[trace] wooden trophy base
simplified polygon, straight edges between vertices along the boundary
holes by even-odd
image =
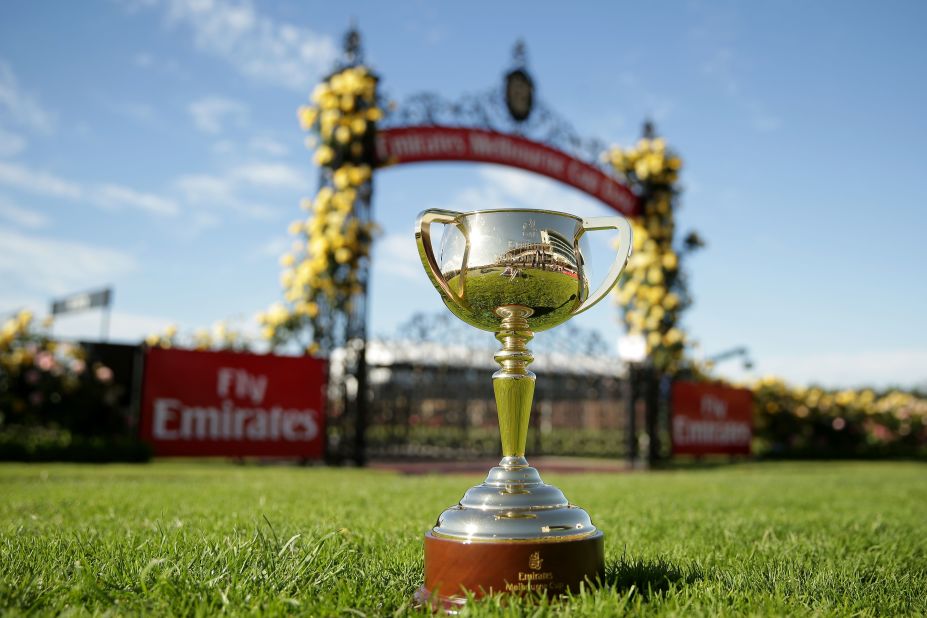
[[[425,534],[425,585],[415,593],[415,600],[421,605],[452,611],[465,603],[469,592],[478,597],[497,592],[516,594],[541,592],[553,597],[569,591],[578,591],[581,583],[594,583],[604,575],[604,534],[597,530],[593,535],[576,540],[550,541],[469,542],[439,537],[429,532]]]

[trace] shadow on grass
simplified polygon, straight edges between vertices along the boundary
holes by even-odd
[[[645,599],[654,594],[661,594],[669,589],[673,584],[690,584],[701,579],[703,575],[700,567],[694,564],[686,565],[677,564],[663,557],[653,559],[633,558],[624,555],[617,559],[608,561],[606,565],[604,583],[609,587],[613,587],[617,590],[628,590],[633,587]]]

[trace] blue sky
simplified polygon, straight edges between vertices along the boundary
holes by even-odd
[[[287,224],[299,216],[298,200],[313,193],[317,181],[294,111],[337,56],[345,27],[356,17],[369,61],[382,76],[383,93],[397,101],[426,89],[452,98],[494,86],[508,67],[514,40],[524,38],[539,95],[585,135],[624,145],[634,141],[648,116],[686,160],[680,229],[698,229],[710,246],[688,263],[696,303],[685,322],[707,353],[746,344],[757,365],[752,375],[774,373],[796,381],[832,384],[923,384],[927,379],[925,248],[927,189],[922,181],[927,130],[924,70],[927,52],[920,30],[927,16],[925,3],[776,2],[762,5],[733,2],[535,4],[496,3],[432,4],[333,3],[143,0],[120,2],[4,3],[0,9],[0,313],[27,306],[44,313],[50,297],[110,283],[116,287],[112,335],[129,341],[173,322],[191,330],[227,317],[249,327],[253,314],[279,297],[277,257],[288,247]],[[375,213],[384,230],[375,250],[372,332],[388,334],[413,311],[444,310],[416,261],[410,233],[415,214],[424,207],[479,208],[512,204],[607,215],[604,207],[571,189],[517,171],[483,166],[438,164],[388,170],[377,175]],[[599,329],[612,342],[621,335],[616,309],[604,304],[582,316],[581,326]],[[93,336],[98,330],[95,314],[65,318],[56,327],[62,335]],[[608,238],[600,238],[596,252],[605,261]],[[736,362],[721,372],[742,378]]]

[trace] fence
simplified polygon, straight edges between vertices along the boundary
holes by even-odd
[[[492,358],[497,345],[492,336],[465,326],[458,328],[450,316],[414,316],[393,339],[376,339],[367,344],[369,403],[365,426],[365,457],[376,459],[449,459],[499,455],[500,447],[498,425],[490,375],[498,368]],[[528,439],[528,455],[567,455],[624,458],[628,453],[627,383],[618,359],[606,353],[607,348],[596,334],[567,326],[540,334],[532,345],[536,358],[531,367],[538,377]],[[332,385],[342,381],[338,372],[339,354],[332,355]],[[331,439],[336,443],[351,432],[339,431],[339,421],[335,417]]]

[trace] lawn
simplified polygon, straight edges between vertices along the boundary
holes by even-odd
[[[521,274],[514,277],[503,276],[503,268],[470,269],[464,276],[466,301],[469,306],[468,321],[477,320],[481,328],[492,330],[498,327],[499,319],[495,312],[503,298],[505,304],[518,304],[532,308],[534,312],[528,322],[536,333],[560,324],[566,320],[574,307],[579,285],[577,280],[565,274],[527,267],[519,269]],[[449,287],[456,293],[460,293],[460,276],[455,276],[448,280]],[[459,311],[452,305],[450,309],[455,312]]]
[[[407,477],[385,472],[169,462],[134,466],[0,465],[0,605],[6,614],[38,613],[199,614],[401,615],[413,612],[409,599],[422,580],[422,536],[441,509],[456,501],[476,476]],[[588,511],[607,535],[607,584],[553,605],[501,604],[491,599],[471,607],[471,615],[758,615],[878,615],[927,613],[927,465],[910,463],[799,463],[791,464],[751,464],[683,471],[627,474],[545,475]]]

